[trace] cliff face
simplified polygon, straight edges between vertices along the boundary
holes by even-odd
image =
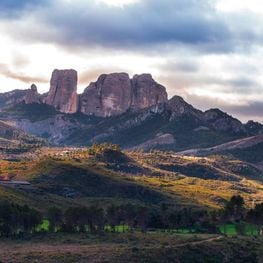
[[[165,87],[159,84],[154,80],[150,74],[144,74],[140,75],[135,75],[132,80],[133,95],[132,100],[132,108],[135,110],[147,108],[160,103],[168,101],[167,100],[167,95]]]
[[[55,69],[52,74],[49,92],[41,95],[38,93],[36,85],[33,84],[30,89],[22,91],[16,91],[3,94],[0,94],[0,106],[13,106],[24,101],[25,104],[40,103],[51,105],[58,111],[64,113],[73,113],[80,112],[87,115],[91,115],[101,117],[107,117],[119,115],[128,111],[136,111],[150,107],[168,101],[166,89],[155,81],[150,74],[135,75],[131,80],[127,73],[122,73],[102,74],[96,82],[92,82],[85,90],[83,94],[77,95],[77,86],[78,78],[77,71],[72,69],[62,70]]]
[[[80,97],[80,111],[85,114],[104,117],[118,115],[130,110],[139,110],[167,101],[167,94],[165,88],[153,80],[151,74],[135,75],[133,79],[130,79],[128,74],[124,73],[112,73],[114,74],[101,75],[96,82],[90,84]]]
[[[78,108],[77,82],[78,78],[77,75],[77,71],[71,69],[69,70],[57,70],[57,69],[53,71],[50,83],[50,89],[47,97],[44,99],[44,103],[54,106],[58,111],[65,113],[73,113],[77,112]]]
[[[104,117],[116,115],[120,114],[128,110],[131,104],[132,90],[131,82],[127,73],[114,73],[107,75],[101,75],[96,82],[92,83],[88,86],[84,92],[80,97],[80,111],[85,114],[99,116]]]

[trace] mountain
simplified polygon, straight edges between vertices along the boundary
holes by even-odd
[[[19,154],[28,152],[32,151],[37,148],[47,145],[47,143],[42,139],[32,135],[28,134],[27,134],[21,130],[18,129],[12,125],[6,122],[0,121],[0,158],[8,157],[9,156],[13,154]]]
[[[125,73],[102,74],[96,82],[91,83],[82,94],[77,94],[77,72],[71,68],[70,70],[54,70],[51,79],[49,92],[42,95],[38,94],[36,86],[32,85],[30,89],[23,91],[17,91],[6,93],[0,95],[0,116],[1,120],[12,120],[16,127],[28,133],[45,138],[51,143],[56,145],[87,146],[97,142],[110,142],[118,144],[125,148],[150,150],[148,149],[164,149],[182,151],[194,148],[206,148],[247,137],[255,136],[263,133],[263,124],[251,121],[243,125],[239,120],[218,109],[212,109],[202,112],[186,102],[180,96],[175,96],[168,100],[166,89],[155,81],[150,74],[135,75],[132,79]]]
[[[201,156],[208,156],[217,154],[226,155],[230,155],[241,160],[257,164],[260,169],[262,169],[263,159],[263,134],[255,136],[248,137],[236,140],[219,145],[213,147],[205,148],[193,149],[180,152],[180,154],[184,155]]]

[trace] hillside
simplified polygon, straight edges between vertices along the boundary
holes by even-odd
[[[163,103],[153,107],[134,112],[127,112],[120,115],[104,118],[86,115],[80,113],[72,114],[66,114],[57,112],[53,107],[42,104],[19,104],[2,111],[1,115],[2,119],[8,120],[12,119],[16,126],[28,133],[36,135],[48,139],[50,143],[58,145],[81,146],[88,146],[95,142],[110,142],[118,144],[125,148],[135,148],[147,150],[152,149],[167,149],[179,151],[194,148],[209,147],[257,134],[262,133],[262,124],[252,126],[252,123],[244,125],[236,119],[218,110],[211,110],[206,112],[202,112],[194,108],[179,97],[175,97],[167,103]]]
[[[223,206],[225,201],[235,194],[241,194],[249,204],[263,201],[263,189],[261,185],[263,173],[253,165],[225,157],[192,157],[182,156],[167,152],[144,153],[140,152],[127,152],[123,155],[108,155],[104,156],[91,154],[89,149],[57,149],[43,148],[31,162],[26,162],[22,160],[18,162],[6,161],[1,161],[1,176],[12,180],[27,181],[31,185],[13,187],[9,185],[0,186],[0,199],[8,199],[22,204],[26,203],[43,211],[51,204],[66,207],[76,204],[98,203],[104,205],[114,202],[120,203],[127,202],[143,203],[150,206],[165,203],[173,207],[217,208]]]
[[[233,157],[244,161],[249,162],[256,164],[260,168],[263,161],[263,135],[259,135],[236,140],[209,148],[205,148],[193,149],[181,152],[182,155],[203,156],[207,156],[215,154],[226,154]]]
[[[38,148],[47,144],[48,143],[44,140],[35,136],[27,134],[21,130],[17,129],[16,127],[12,125],[7,122],[0,121],[0,140],[1,158],[2,158],[6,155],[7,158],[9,154],[10,155],[15,154],[20,154],[32,151],[37,148]]]

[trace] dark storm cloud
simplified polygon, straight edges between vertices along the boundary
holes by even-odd
[[[23,28],[19,27],[21,37],[37,39],[38,40],[53,42],[68,46],[80,46],[87,47],[88,45],[110,47],[123,49],[130,48],[138,49],[160,44],[164,48],[170,49],[170,45],[186,45],[198,47],[205,50],[213,47],[214,52],[221,51],[229,51],[228,41],[231,41],[231,33],[226,22],[217,13],[209,0],[141,0],[140,2],[121,8],[111,7],[95,1],[76,1],[68,2],[54,1],[47,4],[50,1],[43,1],[39,3],[46,3],[46,8],[36,9],[35,13],[31,10],[30,15],[35,17],[36,22],[39,26],[39,32],[32,32],[30,24]],[[5,3],[1,4],[8,9],[13,10],[23,9],[26,6],[31,6],[36,1],[16,1],[12,4]],[[41,34],[43,28],[49,28],[52,33],[55,29],[56,34]],[[27,18],[25,16],[20,19]]]
[[[12,22],[12,27],[7,29],[15,37],[18,31],[20,38],[30,41],[40,41],[59,44],[69,48],[84,48],[98,46],[125,50],[129,49],[143,51],[165,49],[169,52],[172,48],[181,46],[206,53],[226,53],[236,51],[249,52],[250,47],[263,42],[261,25],[263,21],[261,17],[250,13],[245,14],[226,14],[217,10],[215,6],[216,1],[206,0],[143,0],[122,8],[109,6],[96,0],[83,1],[29,0],[24,1],[12,0],[2,0],[0,4],[0,14],[8,16],[14,12],[20,16],[20,20],[16,17],[16,24]],[[26,20],[29,15],[31,19],[28,23],[21,25],[20,21]]]

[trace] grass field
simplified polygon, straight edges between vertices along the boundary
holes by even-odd
[[[234,236],[238,235],[238,224],[225,224],[227,225],[223,225],[219,226],[219,231],[220,229],[221,234],[224,234],[228,236]],[[244,225],[243,223],[243,229],[244,235],[249,236],[258,236],[258,232],[256,226],[249,224],[245,223]]]

